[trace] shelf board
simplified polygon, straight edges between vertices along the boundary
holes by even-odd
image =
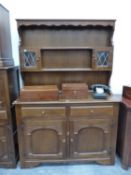
[[[101,49],[106,48],[110,48],[113,46],[106,46],[100,47],[96,46],[98,47],[94,46],[90,46],[86,47],[87,46],[77,47],[79,46],[73,47],[61,47],[57,46],[59,47],[42,47],[41,50],[90,50],[98,48],[103,48]]]
[[[97,69],[87,68],[44,68],[42,69],[34,69],[22,70],[22,72],[89,72],[87,71],[91,72],[90,71],[96,72],[97,70],[97,72],[102,71],[112,71],[110,69],[96,70]]]
[[[42,50],[83,50],[92,49],[95,47],[79,47],[75,46],[77,47],[44,47],[40,49]]]
[[[63,72],[64,70],[64,72],[68,71],[66,72],[71,71],[92,71],[92,69],[90,68],[45,68],[41,70],[43,71],[47,72],[45,71],[50,72],[56,72],[54,71],[58,72],[57,71]]]

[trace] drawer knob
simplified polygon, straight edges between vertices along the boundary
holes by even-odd
[[[62,143],[65,143],[66,141],[66,139],[62,139]]]
[[[42,111],[43,116],[45,113],[45,111]]]
[[[62,152],[59,152],[58,155],[61,156],[63,155]]]
[[[72,142],[73,144],[74,140],[73,137],[72,139],[71,137],[70,142]]]
[[[72,92],[74,93],[75,96],[77,93],[77,91]]]
[[[94,113],[94,110],[89,111],[92,113]]]
[[[69,136],[69,131],[67,131],[66,135]]]

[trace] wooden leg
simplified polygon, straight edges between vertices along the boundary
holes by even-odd
[[[7,163],[9,162],[3,163],[4,162],[1,163],[0,161],[0,167],[3,168],[16,168],[16,162],[11,162]]]
[[[100,161],[96,161],[99,163],[105,165],[114,165],[115,161],[113,160],[98,160]]]
[[[38,162],[21,162],[20,165],[21,163],[21,168],[30,168],[38,166],[40,163]]]
[[[122,168],[126,170],[128,170],[128,164],[122,163]]]

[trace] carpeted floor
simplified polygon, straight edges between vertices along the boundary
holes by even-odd
[[[116,161],[115,165],[111,166],[106,166],[95,164],[75,164],[65,165],[61,164],[49,165],[42,165],[34,168],[26,169],[22,169],[21,170],[19,162],[16,169],[6,169],[0,168],[0,175],[131,175],[131,168],[130,168],[127,170],[122,169],[120,162],[121,161],[117,158],[116,157]]]

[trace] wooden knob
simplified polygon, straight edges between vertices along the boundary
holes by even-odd
[[[72,138],[71,137],[70,142],[74,142],[74,139]]]
[[[92,113],[94,113],[94,110],[89,111]]]
[[[45,113],[45,111],[42,111],[43,116]]]
[[[63,155],[62,152],[59,152],[59,156],[62,156]]]
[[[62,139],[62,142],[65,143],[66,141],[66,139]]]
[[[75,96],[77,93],[77,91],[72,92],[74,93]]]

